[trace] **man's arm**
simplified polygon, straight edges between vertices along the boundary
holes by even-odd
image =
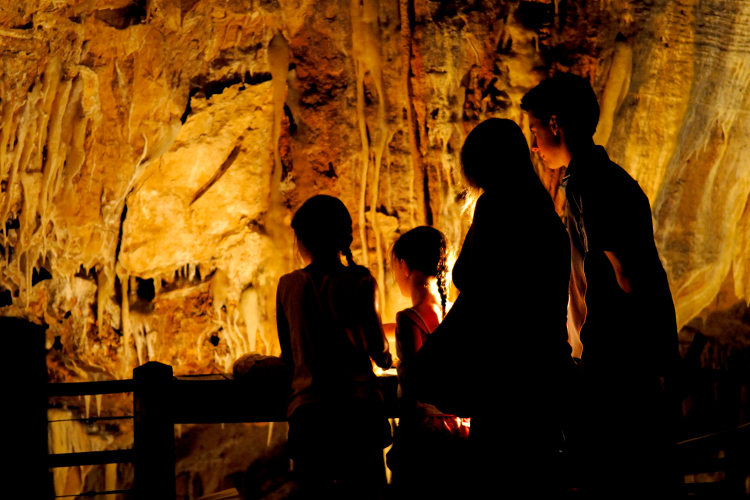
[[[628,294],[632,294],[632,288],[629,280],[623,269],[622,264],[616,254],[612,251],[605,250],[604,252],[611,264],[615,273],[616,279],[618,284],[623,291]]]

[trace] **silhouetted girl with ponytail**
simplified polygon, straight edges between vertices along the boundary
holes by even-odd
[[[289,421],[289,442],[295,473],[303,498],[354,499],[381,499],[386,484],[383,449],[390,437],[382,405],[382,398],[370,358],[383,369],[391,367],[391,357],[375,301],[377,284],[368,269],[353,263],[350,247],[352,240],[352,219],[340,199],[325,195],[316,195],[306,201],[294,215],[292,222],[298,248],[306,266],[280,278],[277,293],[277,324],[282,357],[293,369],[292,392],[287,410]]]
[[[399,426],[394,437],[394,445],[388,456],[388,463],[393,473],[392,482],[396,498],[460,498],[462,483],[454,480],[457,472],[456,463],[465,457],[469,430],[468,420],[444,413],[435,406],[415,400],[409,382],[409,372],[413,358],[444,317],[447,309],[447,245],[445,236],[437,229],[427,226],[420,226],[405,233],[395,242],[392,252],[392,262],[395,278],[402,295],[411,299],[413,306],[397,313],[395,333],[399,360],[398,371],[401,390]]]

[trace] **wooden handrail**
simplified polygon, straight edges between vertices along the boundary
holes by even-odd
[[[47,397],[55,397],[78,396],[91,395],[112,394],[129,393],[133,392],[135,385],[132,379],[126,379],[124,380],[90,381],[88,382],[73,382],[51,383],[47,384]]]
[[[134,460],[134,449],[122,449],[120,450],[108,450],[89,452],[80,452],[53,454],[48,455],[47,464],[49,468],[55,468],[70,467],[84,465],[99,465],[117,463],[132,463]]]

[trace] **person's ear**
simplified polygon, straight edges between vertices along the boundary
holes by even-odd
[[[406,278],[410,278],[411,271],[406,263],[404,259],[398,259],[398,260],[400,268],[401,268],[402,272]]]
[[[549,127],[555,137],[558,137],[560,134],[560,129],[556,115],[552,115],[549,120]]]

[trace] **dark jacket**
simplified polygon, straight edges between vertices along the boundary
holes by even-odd
[[[572,243],[584,257],[586,319],[581,331],[584,370],[617,372],[639,370],[651,376],[662,376],[673,370],[679,357],[674,306],[666,274],[655,246],[649,201],[637,182],[622,168],[610,160],[603,147],[596,146],[584,154],[575,156],[569,167],[565,187],[569,208],[568,227]],[[619,260],[633,292],[628,294],[618,285],[613,266],[604,251],[612,252]]]
[[[556,425],[557,403],[564,375],[571,362],[565,322],[570,263],[569,242],[563,223],[554,211],[551,199],[537,178],[531,178],[528,183],[508,184],[507,191],[482,194],[477,203],[473,220],[454,268],[454,282],[460,293],[441,325],[433,332],[417,355],[414,372],[417,397],[447,412],[472,417],[471,435],[484,447],[513,446],[507,439],[528,442],[532,433],[536,437],[542,435],[536,425]]]

